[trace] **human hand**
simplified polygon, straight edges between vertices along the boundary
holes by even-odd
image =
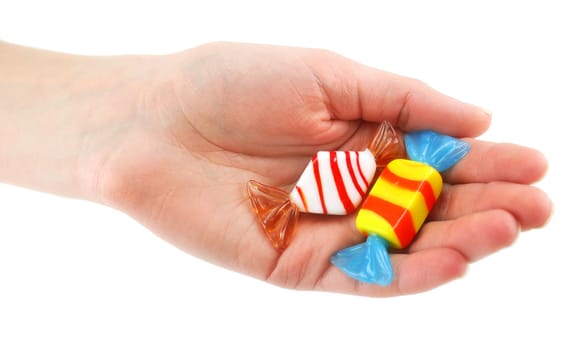
[[[84,131],[77,166],[82,196],[122,210],[180,249],[217,264],[288,288],[324,290],[373,296],[388,296],[413,293],[433,288],[462,275],[467,264],[498,250],[514,241],[520,228],[524,230],[542,226],[550,215],[551,203],[543,192],[529,185],[543,176],[547,163],[537,151],[511,144],[496,144],[470,139],[487,130],[491,117],[483,110],[442,95],[420,82],[366,67],[327,51],[243,44],[210,44],[177,54],[147,59],[123,58],[122,74],[107,79],[124,80],[115,96],[103,98],[113,115],[103,115],[98,108],[90,114],[90,123],[81,123]],[[272,248],[258,224],[246,197],[246,181],[251,180],[290,189],[313,154],[319,150],[364,149],[377,126],[384,119],[403,130],[431,129],[458,137],[467,137],[472,146],[471,153],[444,176],[445,188],[436,206],[407,254],[392,254],[395,278],[389,287],[363,284],[351,279],[330,264],[329,257],[339,249],[353,245],[364,239],[354,228],[354,216],[302,215],[296,229],[296,236],[287,249],[280,254]],[[83,106],[93,106],[94,101],[87,101]]]

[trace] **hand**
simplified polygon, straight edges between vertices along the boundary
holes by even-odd
[[[149,58],[120,58],[124,63],[104,80],[116,81],[114,95],[105,94],[106,107],[94,107],[94,100],[84,102],[79,119],[90,117],[90,122],[81,122],[83,130],[77,157],[79,195],[122,210],[180,249],[217,264],[288,288],[324,290],[373,296],[388,296],[421,292],[438,286],[462,275],[467,265],[512,243],[520,230],[541,227],[550,215],[551,203],[543,192],[529,185],[543,176],[547,165],[544,157],[535,150],[508,144],[495,144],[471,139],[488,129],[490,117],[485,111],[442,95],[420,82],[367,67],[327,51],[243,44],[210,44],[172,55]],[[266,239],[249,205],[246,193],[246,182],[252,179],[289,190],[313,154],[319,150],[364,149],[379,122],[387,119],[402,130],[432,129],[458,137],[466,137],[473,147],[470,154],[444,176],[445,187],[438,203],[407,254],[395,254],[391,257],[396,276],[390,287],[363,284],[351,279],[330,264],[329,257],[338,250],[364,240],[354,227],[354,215],[342,217],[301,214],[294,241],[282,254],[276,252]],[[103,115],[102,108],[114,112]]]

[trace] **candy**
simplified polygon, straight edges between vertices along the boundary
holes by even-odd
[[[442,189],[442,179],[439,173],[432,167],[423,163],[402,159],[397,159],[388,164],[378,178],[358,213],[356,221],[356,226],[359,231],[366,234],[371,233],[377,234],[386,240],[391,248],[405,249],[414,238],[436,201]]]
[[[454,166],[471,148],[466,142],[430,131],[423,131],[405,135],[405,144],[410,160],[400,159],[391,161],[379,176],[360,209],[356,219],[356,228],[362,233],[368,236],[366,242],[340,251],[331,257],[331,262],[350,276],[363,282],[387,285],[392,282],[393,274],[387,247],[404,249],[411,243],[439,196],[442,188],[442,179],[439,172]]]
[[[389,123],[385,122],[381,124],[375,136],[365,151],[319,151],[308,164],[290,193],[252,180],[248,182],[248,193],[251,205],[260,223],[273,246],[279,250],[284,250],[291,241],[296,223],[300,212],[317,214],[340,215],[348,214],[354,211],[363,199],[375,174],[377,167],[386,165],[392,159],[406,156],[403,139],[392,127]]]
[[[316,154],[303,172],[294,188],[290,194],[290,199],[301,212],[336,215],[350,214],[360,204],[376,171],[376,164],[373,154],[368,150],[358,152],[354,151],[321,151]]]

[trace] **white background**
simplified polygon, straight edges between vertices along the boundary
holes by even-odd
[[[566,3],[552,1],[408,2],[336,2],[168,1],[60,1],[0,0],[0,40],[55,50],[88,54],[169,53],[214,40],[255,42],[331,49],[372,66],[417,78],[452,96],[486,107],[494,113],[493,127],[482,139],[525,144],[543,150],[552,164],[545,180],[537,184],[550,194],[555,204],[554,218],[544,229],[523,233],[515,245],[471,266],[464,278],[432,291],[418,295],[387,299],[373,299],[323,293],[286,290],[216,267],[185,254],[167,244],[123,214],[95,204],[51,196],[0,184],[0,349],[165,349],[248,348],[258,349],[329,348],[383,349],[440,347],[445,349],[522,348],[572,349],[573,306],[574,240],[568,217],[572,217],[572,157],[574,142],[566,122],[574,118],[573,12]]]

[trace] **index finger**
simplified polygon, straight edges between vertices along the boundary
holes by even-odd
[[[457,137],[475,137],[487,130],[490,124],[491,113],[477,106],[459,101],[437,91],[421,81],[372,68],[358,63],[341,56],[329,53],[327,57],[311,58],[307,63],[313,71],[323,91],[334,118],[344,120],[363,120],[371,122],[380,122],[387,120],[404,131],[430,129]]]

